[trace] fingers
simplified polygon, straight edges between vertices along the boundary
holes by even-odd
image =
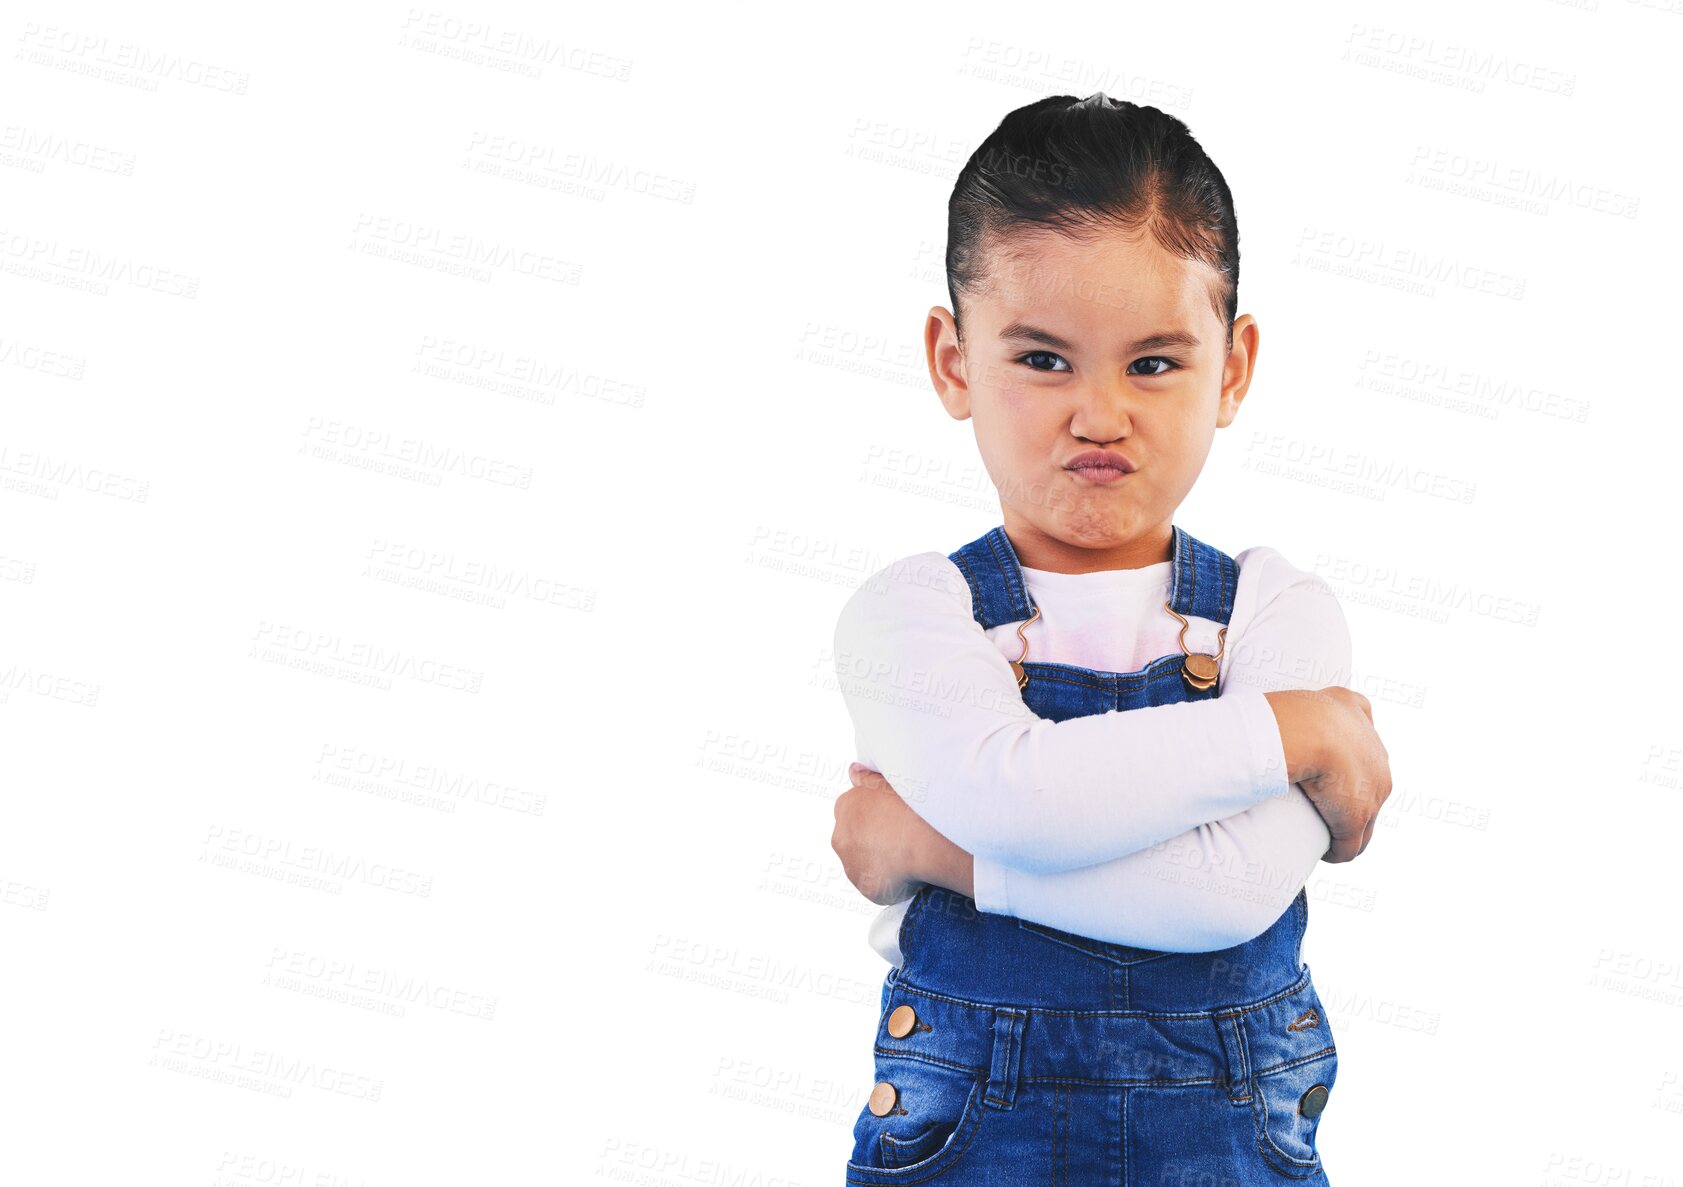
[[[1371,838],[1375,822],[1377,818],[1376,814],[1368,816],[1361,824],[1351,822],[1333,836],[1333,843],[1328,856],[1323,859],[1332,862],[1346,862],[1354,860],[1365,848]]]
[[[849,775],[853,787],[860,788],[868,787],[877,790],[890,787],[885,778],[880,772],[855,764],[850,765]]]
[[[1372,839],[1378,818],[1377,812],[1369,821],[1363,834],[1360,847],[1357,851],[1358,856],[1365,851]]]
[[[1347,842],[1355,841],[1354,849],[1349,856],[1349,861],[1364,853],[1373,838],[1379,817],[1379,810],[1384,798],[1382,793],[1372,805],[1358,838],[1356,833],[1352,832],[1340,839]]]
[[[1335,699],[1351,702],[1362,711],[1371,725],[1373,721],[1371,702],[1365,695],[1345,686],[1338,685],[1329,687],[1325,692],[1334,693]]]

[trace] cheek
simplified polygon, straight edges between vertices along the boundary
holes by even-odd
[[[1078,407],[1080,395],[1072,390],[1013,377],[1003,382],[992,393],[993,403],[1001,420],[1017,437],[1030,439],[1060,432],[1068,426]]]
[[[1005,416],[1015,418],[1025,415],[1033,406],[1036,393],[1030,385],[1008,374],[1000,374],[993,377],[994,381],[988,388],[989,402]]]
[[[1173,458],[1173,468],[1190,483],[1202,469],[1212,447],[1216,430],[1213,420],[1201,415],[1192,415],[1176,418],[1172,425],[1164,427],[1166,435],[1158,440],[1164,455]]]
[[[1160,440],[1173,443],[1179,448],[1195,447],[1200,441],[1207,442],[1214,435],[1213,417],[1191,400],[1162,405],[1144,423]]]
[[[991,442],[998,451],[1006,454],[1021,453],[1031,447],[1034,439],[1057,421],[1058,413],[1055,402],[1045,392],[1020,382],[1006,382],[988,389],[981,401],[973,400],[972,413],[977,423],[977,438]]]

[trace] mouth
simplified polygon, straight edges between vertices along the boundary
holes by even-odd
[[[1089,450],[1077,455],[1066,464],[1065,469],[1079,480],[1101,484],[1109,484],[1118,481],[1138,469],[1129,459],[1117,452],[1106,450]]]
[[[1077,467],[1069,467],[1068,471],[1079,480],[1100,484],[1112,484],[1128,476],[1131,472],[1117,467],[1105,465],[1088,465]]]

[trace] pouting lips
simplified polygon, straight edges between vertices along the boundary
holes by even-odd
[[[1130,471],[1118,467],[1105,465],[1086,465],[1082,466],[1069,467],[1068,471],[1082,479],[1097,483],[1108,483],[1115,482],[1129,475]]]
[[[1129,458],[1117,451],[1104,449],[1090,449],[1082,452],[1070,458],[1065,464],[1066,469],[1102,468],[1107,469],[1118,469],[1124,473],[1133,471],[1137,468]]]

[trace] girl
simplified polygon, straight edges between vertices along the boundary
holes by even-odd
[[[957,550],[909,556],[872,576],[845,604],[834,640],[838,676],[868,774],[837,800],[834,845],[854,883],[885,907],[870,938],[889,963],[874,1046],[876,1082],[856,1121],[849,1184],[1326,1183],[1314,1136],[1336,1078],[1337,1050],[1300,948],[1308,913],[1303,884],[1317,860],[1349,860],[1364,848],[1391,781],[1365,698],[1348,690],[1349,632],[1326,583],[1261,546],[1229,556],[1173,522],[1220,428],[1232,422],[1249,385],[1259,338],[1254,317],[1236,317],[1237,231],[1227,184],[1179,119],[1102,95],[1049,97],[1010,113],[961,170],[949,204],[948,281],[953,310],[932,309],[925,334],[932,380],[949,415],[972,421],[983,462],[1000,493],[1003,523]]]

